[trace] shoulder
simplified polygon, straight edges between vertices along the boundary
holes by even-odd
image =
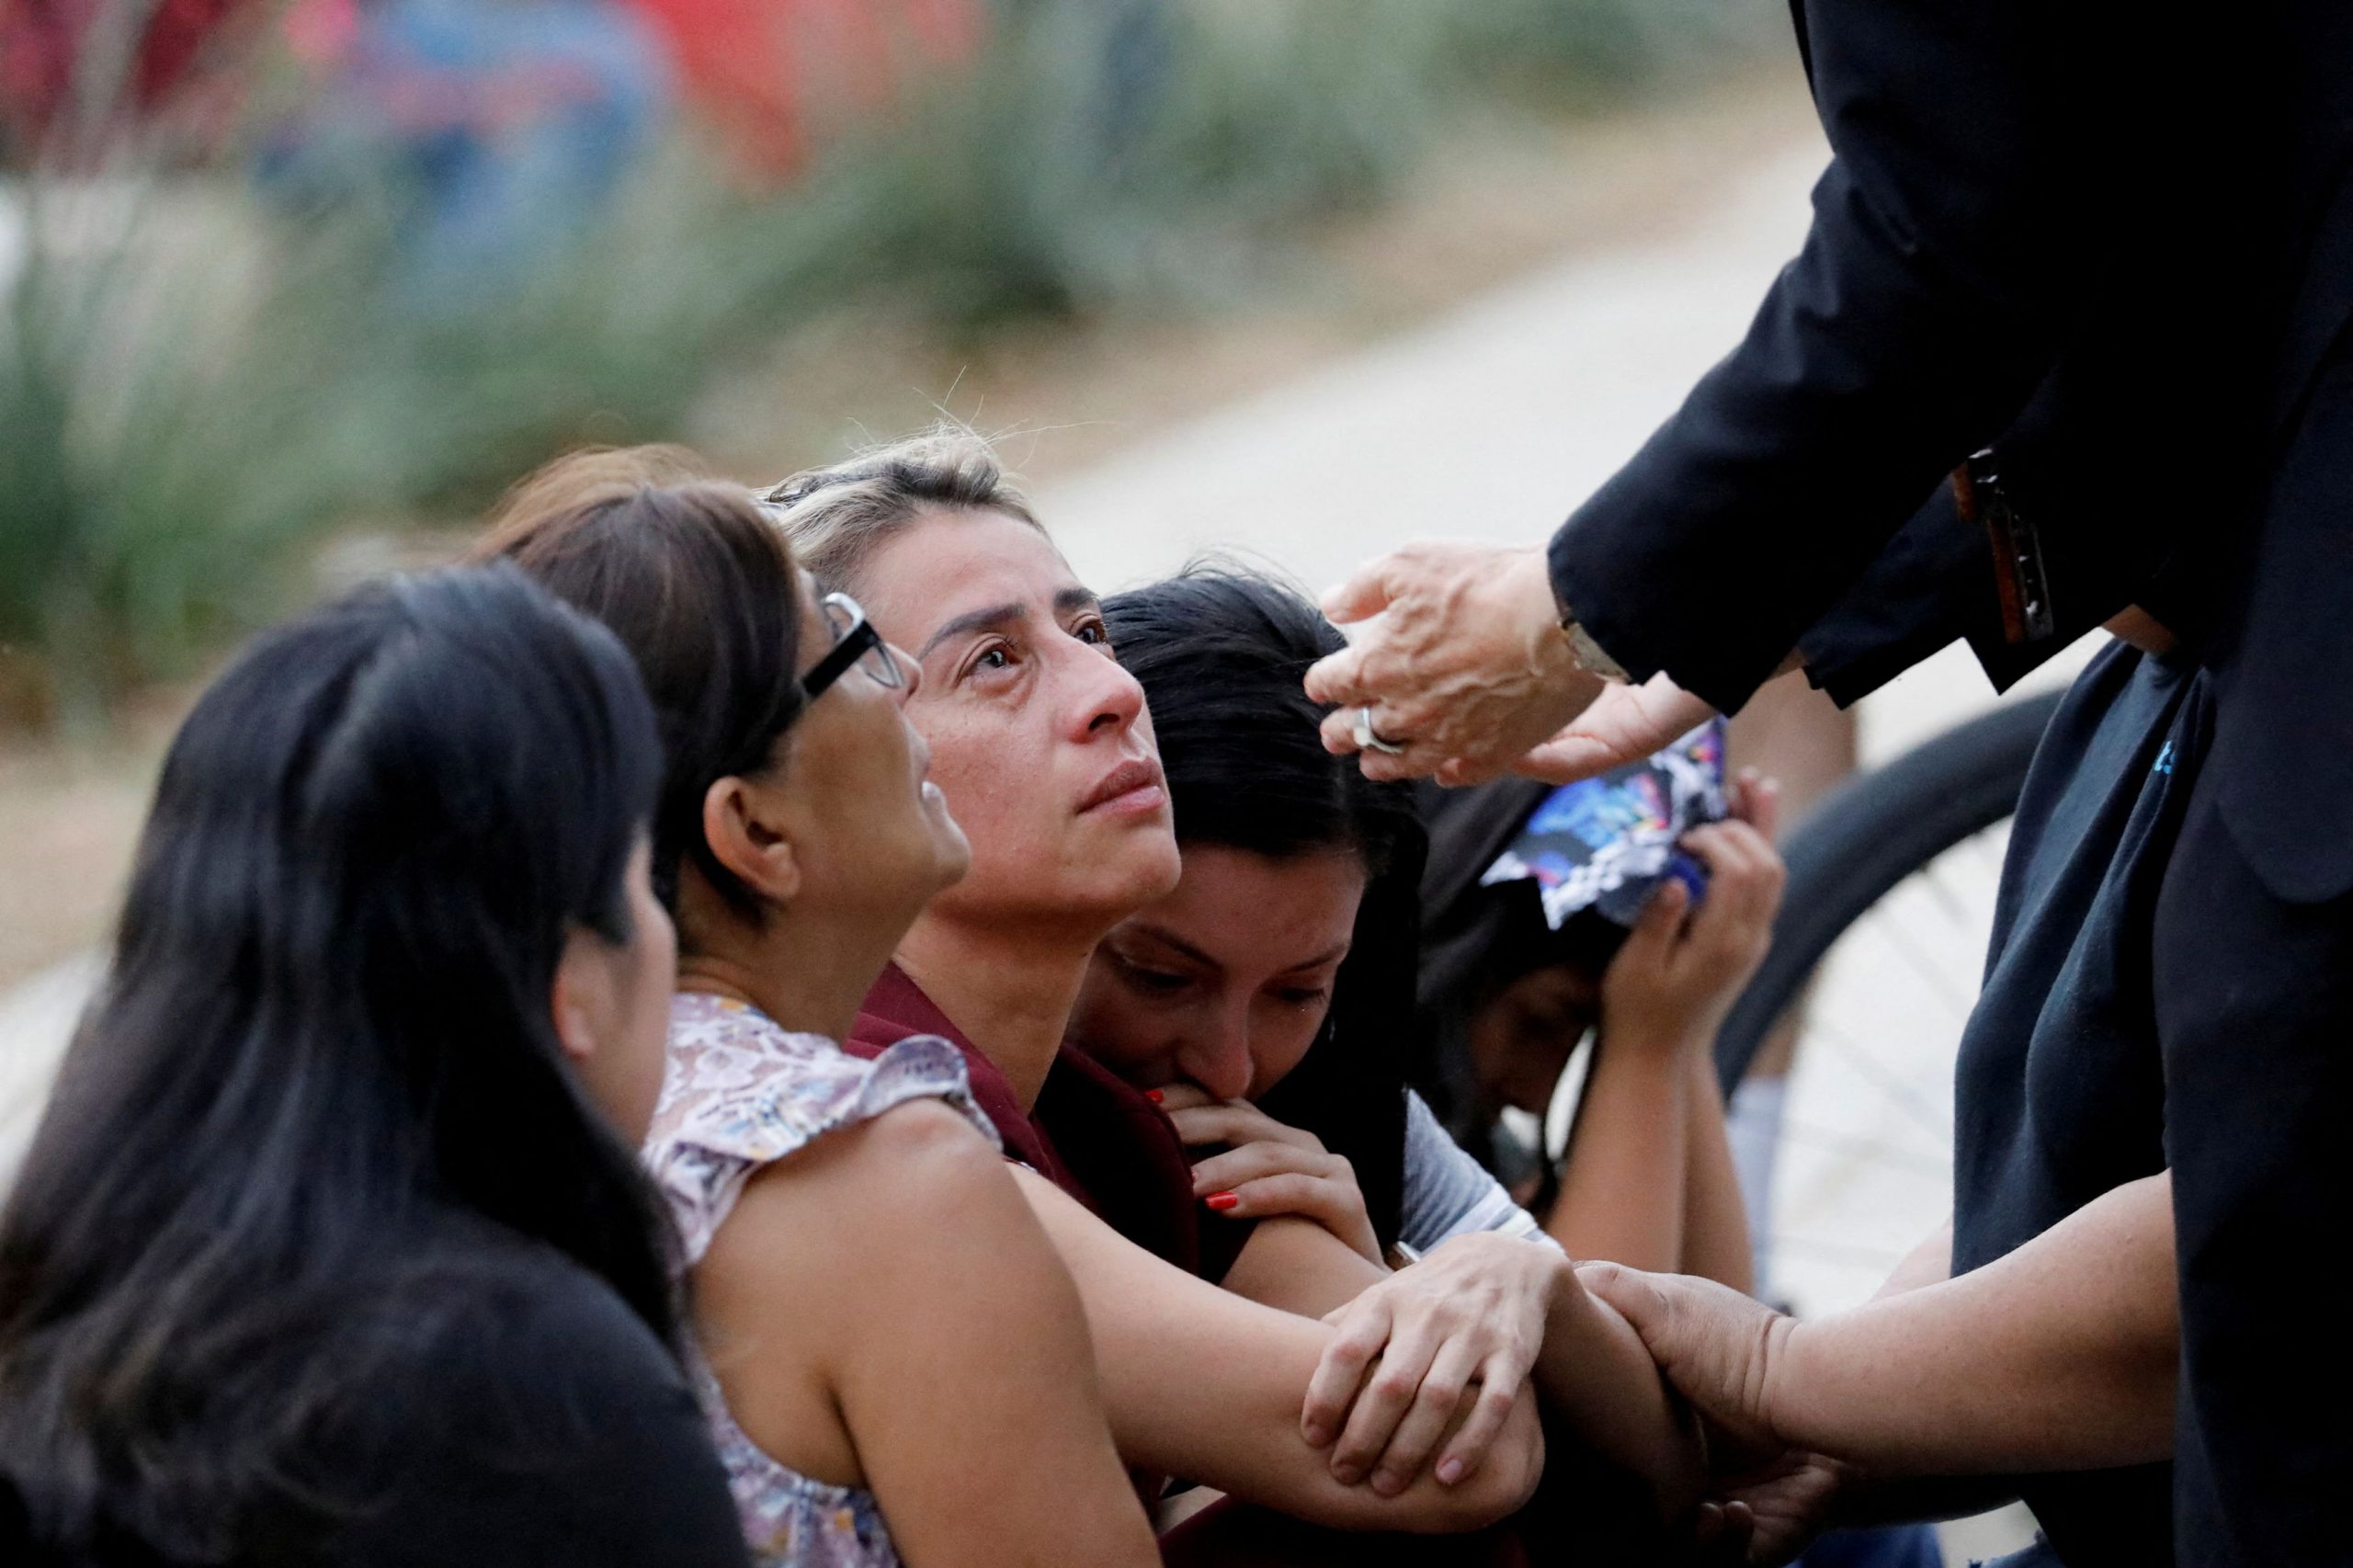
[[[1532,1215],[1514,1200],[1499,1181],[1449,1136],[1419,1094],[1408,1092],[1404,1187],[1400,1240],[1418,1251],[1425,1251],[1453,1235],[1485,1230],[1530,1238],[1543,1234]]]
[[[604,1280],[551,1249],[518,1237],[507,1242],[473,1239],[440,1249],[386,1292],[379,1310],[419,1325],[350,1388],[341,1428],[324,1451],[343,1454],[375,1479],[380,1495],[356,1520],[344,1557],[351,1562],[734,1564],[743,1561],[731,1500],[699,1406],[673,1354]]]
[[[700,1256],[756,1173],[786,1160],[806,1164],[805,1152],[913,1102],[932,1101],[991,1143],[995,1129],[975,1100],[963,1055],[951,1043],[930,1035],[903,1038],[868,1058],[853,1056],[822,1037],[788,1032],[754,1010],[710,998],[681,996],[673,1009],[669,1068],[643,1158],[671,1205],[689,1259]]]

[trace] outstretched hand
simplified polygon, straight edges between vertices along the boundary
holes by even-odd
[[[1610,684],[1566,726],[1526,753],[1512,765],[1511,771],[1550,783],[1563,784],[1596,776],[1658,752],[1716,713],[1705,700],[1679,687],[1662,672],[1641,685]],[[1437,781],[1448,785],[1472,782],[1440,767]]]
[[[1560,622],[1542,551],[1447,542],[1414,543],[1365,567],[1323,598],[1324,612],[1340,625],[1382,617],[1349,647],[1317,663],[1306,676],[1306,690],[1317,701],[1336,705],[1322,727],[1326,747],[1340,756],[1359,751],[1366,777],[1386,780],[1445,772],[1447,783],[1472,783],[1500,776],[1569,723],[1608,684],[1580,667]],[[1394,753],[1360,747],[1356,726],[1369,717],[1372,734],[1398,748]]]

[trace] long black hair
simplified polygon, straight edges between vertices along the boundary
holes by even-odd
[[[217,1562],[251,1557],[250,1521],[339,1505],[296,1482],[305,1446],[375,1359],[416,1344],[450,1312],[435,1240],[516,1233],[554,1247],[608,1282],[666,1343],[677,1343],[665,1219],[627,1142],[600,1118],[563,1062],[549,1007],[558,961],[574,928],[630,939],[624,870],[654,801],[661,759],[653,718],[630,662],[608,633],[505,567],[455,569],[373,586],[256,640],[203,695],[170,748],[135,864],[107,981],[84,1019],[0,1228],[0,1488],[57,1562]]]
[[[1341,848],[1359,856],[1369,882],[1325,1024],[1302,1063],[1260,1101],[1270,1116],[1310,1131],[1353,1165],[1375,1229],[1384,1246],[1397,1238],[1403,1196],[1406,1069],[1410,1055],[1424,838],[1408,787],[1367,781],[1354,761],[1326,753],[1317,733],[1326,709],[1308,699],[1301,682],[1309,665],[1345,645],[1338,632],[1293,588],[1238,570],[1197,564],[1176,577],[1108,599],[1103,608],[1112,650],[1143,687],[1163,757],[1179,844],[1219,845],[1279,858]]]

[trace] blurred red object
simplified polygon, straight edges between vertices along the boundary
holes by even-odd
[[[87,156],[125,124],[157,114],[197,80],[206,48],[237,14],[255,11],[254,0],[158,0],[148,7],[144,27],[119,66],[95,51],[102,45],[120,48],[107,38],[107,28],[130,13],[119,0],[0,0],[0,114],[18,156],[49,151],[68,124],[63,117],[78,93],[96,93],[100,108],[75,133],[89,140],[66,150],[69,155]],[[76,83],[83,72],[119,74],[119,79]]]
[[[745,168],[758,176],[781,180],[803,166],[814,135],[844,116],[870,113],[886,107],[927,68],[962,63],[974,53],[985,30],[985,0],[627,0],[659,29],[668,43],[686,92],[702,116],[717,128]]]

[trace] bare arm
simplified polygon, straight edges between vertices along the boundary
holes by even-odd
[[[876,1494],[902,1558],[915,1565],[1157,1563],[1154,1537],[1112,1443],[1079,1298],[1058,1257],[994,1151],[947,1106],[920,1100],[825,1140],[756,1176],[697,1271],[699,1314],[729,1407],[748,1437],[779,1460],[824,1478],[864,1484]]]
[[[1746,1212],[1726,1131],[1725,1108],[1711,1051],[1691,1052],[1686,1062],[1686,1158],[1681,1271],[1719,1281],[1745,1293],[1754,1292],[1754,1266]]]
[[[1558,1196],[1545,1221],[1546,1229],[1572,1257],[1607,1259],[1654,1272],[1677,1272],[1684,1250],[1684,1173],[1688,1163],[1686,1073],[1672,1054],[1620,1046],[1606,1036],[1595,1043],[1596,1057],[1563,1165]]]
[[[2164,1459],[2171,1453],[2179,1346],[2169,1173],[2117,1187],[2009,1256],[1963,1276],[1885,1298],[1793,1333],[1778,1377],[1792,1433],[1837,1437],[1837,1449],[1800,1437],[1810,1446],[1869,1456],[1880,1469],[1931,1473],[2120,1465]]]
[[[1654,895],[1602,977],[1601,1039],[1549,1230],[1575,1258],[1602,1258],[1652,1270],[1699,1273],[1745,1290],[1751,1283],[1745,1217],[1727,1142],[1711,1047],[1723,1019],[1767,950],[1785,874],[1769,839],[1778,811],[1778,788],[1752,772],[1740,777],[1726,790],[1733,818],[1690,830],[1681,842],[1710,871],[1707,895],[1694,911],[1680,883],[1668,881]]]
[[[1484,1461],[1453,1485],[1441,1484],[1426,1470],[1392,1496],[1336,1480],[1325,1455],[1302,1437],[1300,1413],[1309,1381],[1334,1331],[1319,1322],[1254,1303],[1170,1267],[1122,1239],[1051,1185],[1023,1170],[1016,1177],[1069,1268],[1086,1305],[1114,1437],[1131,1461],[1199,1482],[1310,1522],[1335,1527],[1439,1533],[1480,1528],[1517,1511],[1532,1492],[1542,1468],[1542,1441],[1531,1396],[1522,1392]]]
[[[2178,1350],[2169,1175],[2160,1174],[2109,1191],[2010,1255],[1960,1277],[1899,1292],[1831,1317],[1799,1324],[1711,1283],[1640,1276],[1602,1264],[1580,1276],[1632,1324],[1671,1380],[1701,1409],[1744,1437],[1772,1448],[1809,1449],[1863,1466],[1878,1476],[1949,1475],[2117,1466],[2161,1459],[2170,1453]]]

